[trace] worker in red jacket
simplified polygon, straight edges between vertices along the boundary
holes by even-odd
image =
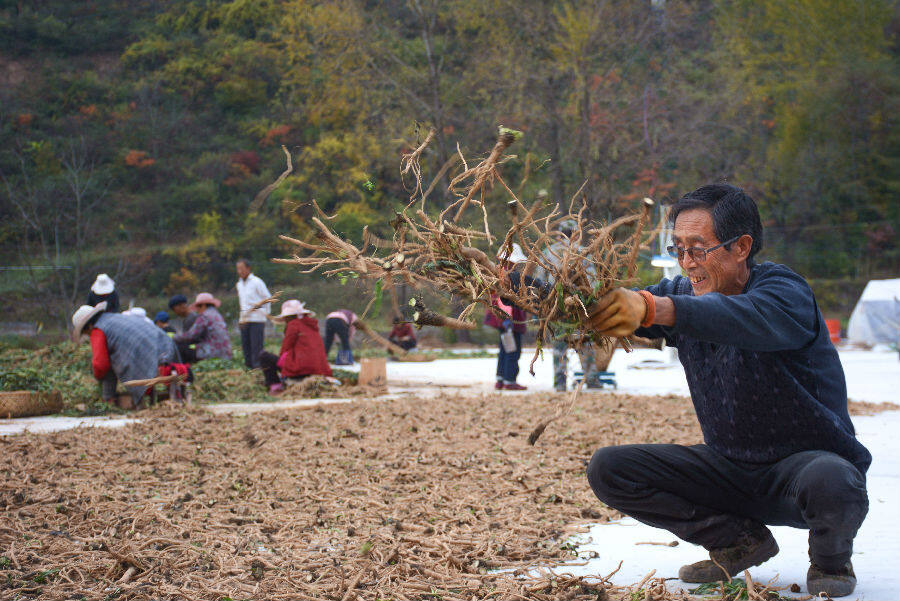
[[[311,375],[332,376],[332,372],[327,360],[323,342],[319,332],[318,320],[313,317],[314,313],[306,309],[303,302],[294,299],[283,302],[280,315],[271,317],[272,321],[286,324],[284,337],[279,356],[266,352],[260,353],[260,363],[265,376],[265,382],[271,394],[278,394],[284,389],[283,378],[301,378]]]
[[[408,351],[416,347],[417,342],[415,333],[410,323],[406,322],[399,316],[393,317],[393,326],[388,337],[389,341]]]

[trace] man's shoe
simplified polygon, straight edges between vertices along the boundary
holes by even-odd
[[[828,572],[811,563],[807,576],[807,591],[812,595],[818,595],[822,593],[831,598],[850,595],[854,590],[857,581],[851,563],[847,562],[837,573],[832,573]]]
[[[495,389],[500,390],[502,390],[504,387],[503,381],[502,380],[498,380],[495,384]]]
[[[505,383],[503,387],[504,390],[515,390],[519,391],[528,389],[527,387],[514,382],[510,383]]]
[[[709,550],[710,557],[716,561],[705,560],[681,567],[679,571],[679,580],[690,583],[705,583],[726,580],[731,576],[739,574],[750,567],[758,565],[766,561],[778,553],[778,547],[768,528],[762,527],[749,533],[742,535],[735,546]]]

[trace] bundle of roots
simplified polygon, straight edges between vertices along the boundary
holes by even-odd
[[[393,292],[394,283],[402,281],[417,289],[424,287],[450,292],[469,302],[458,318],[443,317],[427,309],[420,300],[413,301],[413,323],[460,329],[476,327],[468,318],[479,304],[495,309],[496,297],[533,315],[538,329],[538,344],[549,337],[563,337],[577,350],[587,343],[609,345],[611,341],[589,329],[590,306],[611,289],[633,283],[635,262],[653,202],[646,198],[640,211],[603,225],[588,221],[585,202],[576,203],[580,190],[571,200],[567,209],[538,202],[527,208],[503,179],[498,170],[518,133],[502,128],[496,143],[487,158],[471,169],[460,154],[463,171],[451,179],[450,189],[457,199],[438,212],[426,213],[426,198],[434,184],[423,190],[418,159],[435,135],[430,131],[424,142],[403,158],[402,173],[412,173],[417,179],[409,204],[392,219],[393,237],[388,241],[363,228],[363,243],[358,247],[335,233],[327,224],[330,219],[313,200],[315,237],[308,240],[280,236],[297,247],[295,256],[273,261],[303,266],[303,273],[320,272],[326,275],[348,275],[378,282],[377,290]],[[497,183],[507,192],[511,226],[502,237],[491,234],[487,219],[486,194]],[[510,272],[493,257],[510,257],[514,243],[520,244],[527,260]],[[466,213],[479,209],[479,228],[459,223]],[[542,278],[532,277],[538,269]]]

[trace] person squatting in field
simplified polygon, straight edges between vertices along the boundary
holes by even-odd
[[[590,326],[603,335],[660,338],[678,349],[705,443],[686,447],[672,444],[639,444],[599,448],[586,469],[589,482],[598,499],[644,523],[669,530],[682,539],[706,547],[712,559],[681,567],[678,578],[686,582],[713,582],[737,574],[774,556],[779,548],[766,525],[785,525],[809,530],[808,592],[836,597],[852,594],[856,581],[851,562],[854,538],[868,511],[866,472],[872,460],[869,451],[858,441],[849,416],[845,375],[812,291],[804,279],[782,264],[754,262],[764,238],[756,203],[738,187],[720,184],[703,186],[681,198],[671,207],[669,218],[674,224],[674,245],[668,248],[686,274],[637,291],[617,287],[592,307]]]
[[[278,355],[264,351],[260,355],[260,363],[264,374],[266,386],[271,394],[278,394],[284,390],[284,379],[301,379],[311,375],[332,376],[332,372],[319,331],[318,321],[314,317],[314,313],[306,308],[300,300],[292,299],[284,302],[279,315],[270,318],[273,322],[285,324],[284,338]]]
[[[120,402],[116,393],[118,381],[144,380],[156,377],[160,367],[181,362],[173,340],[151,322],[142,317],[106,312],[106,301],[101,301],[97,306],[83,305],[72,316],[74,340],[78,341],[83,333],[89,335],[92,352],[92,370],[96,379],[102,382],[102,399],[107,402],[128,409],[137,407],[146,391],[146,386],[129,386],[130,403]]]

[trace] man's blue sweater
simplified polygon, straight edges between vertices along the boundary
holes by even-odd
[[[654,295],[673,299],[677,319],[673,327],[657,326],[637,329],[636,335],[652,338],[664,337],[669,345],[677,347],[706,444],[729,459],[756,464],[770,464],[796,453],[809,450],[830,451],[846,458],[864,474],[872,460],[869,452],[857,439],[849,416],[845,378],[843,369],[811,290],[803,278],[784,266],[768,262],[751,267],[749,280],[741,294],[726,296],[716,292],[695,297],[689,279],[681,275],[646,289]]]

